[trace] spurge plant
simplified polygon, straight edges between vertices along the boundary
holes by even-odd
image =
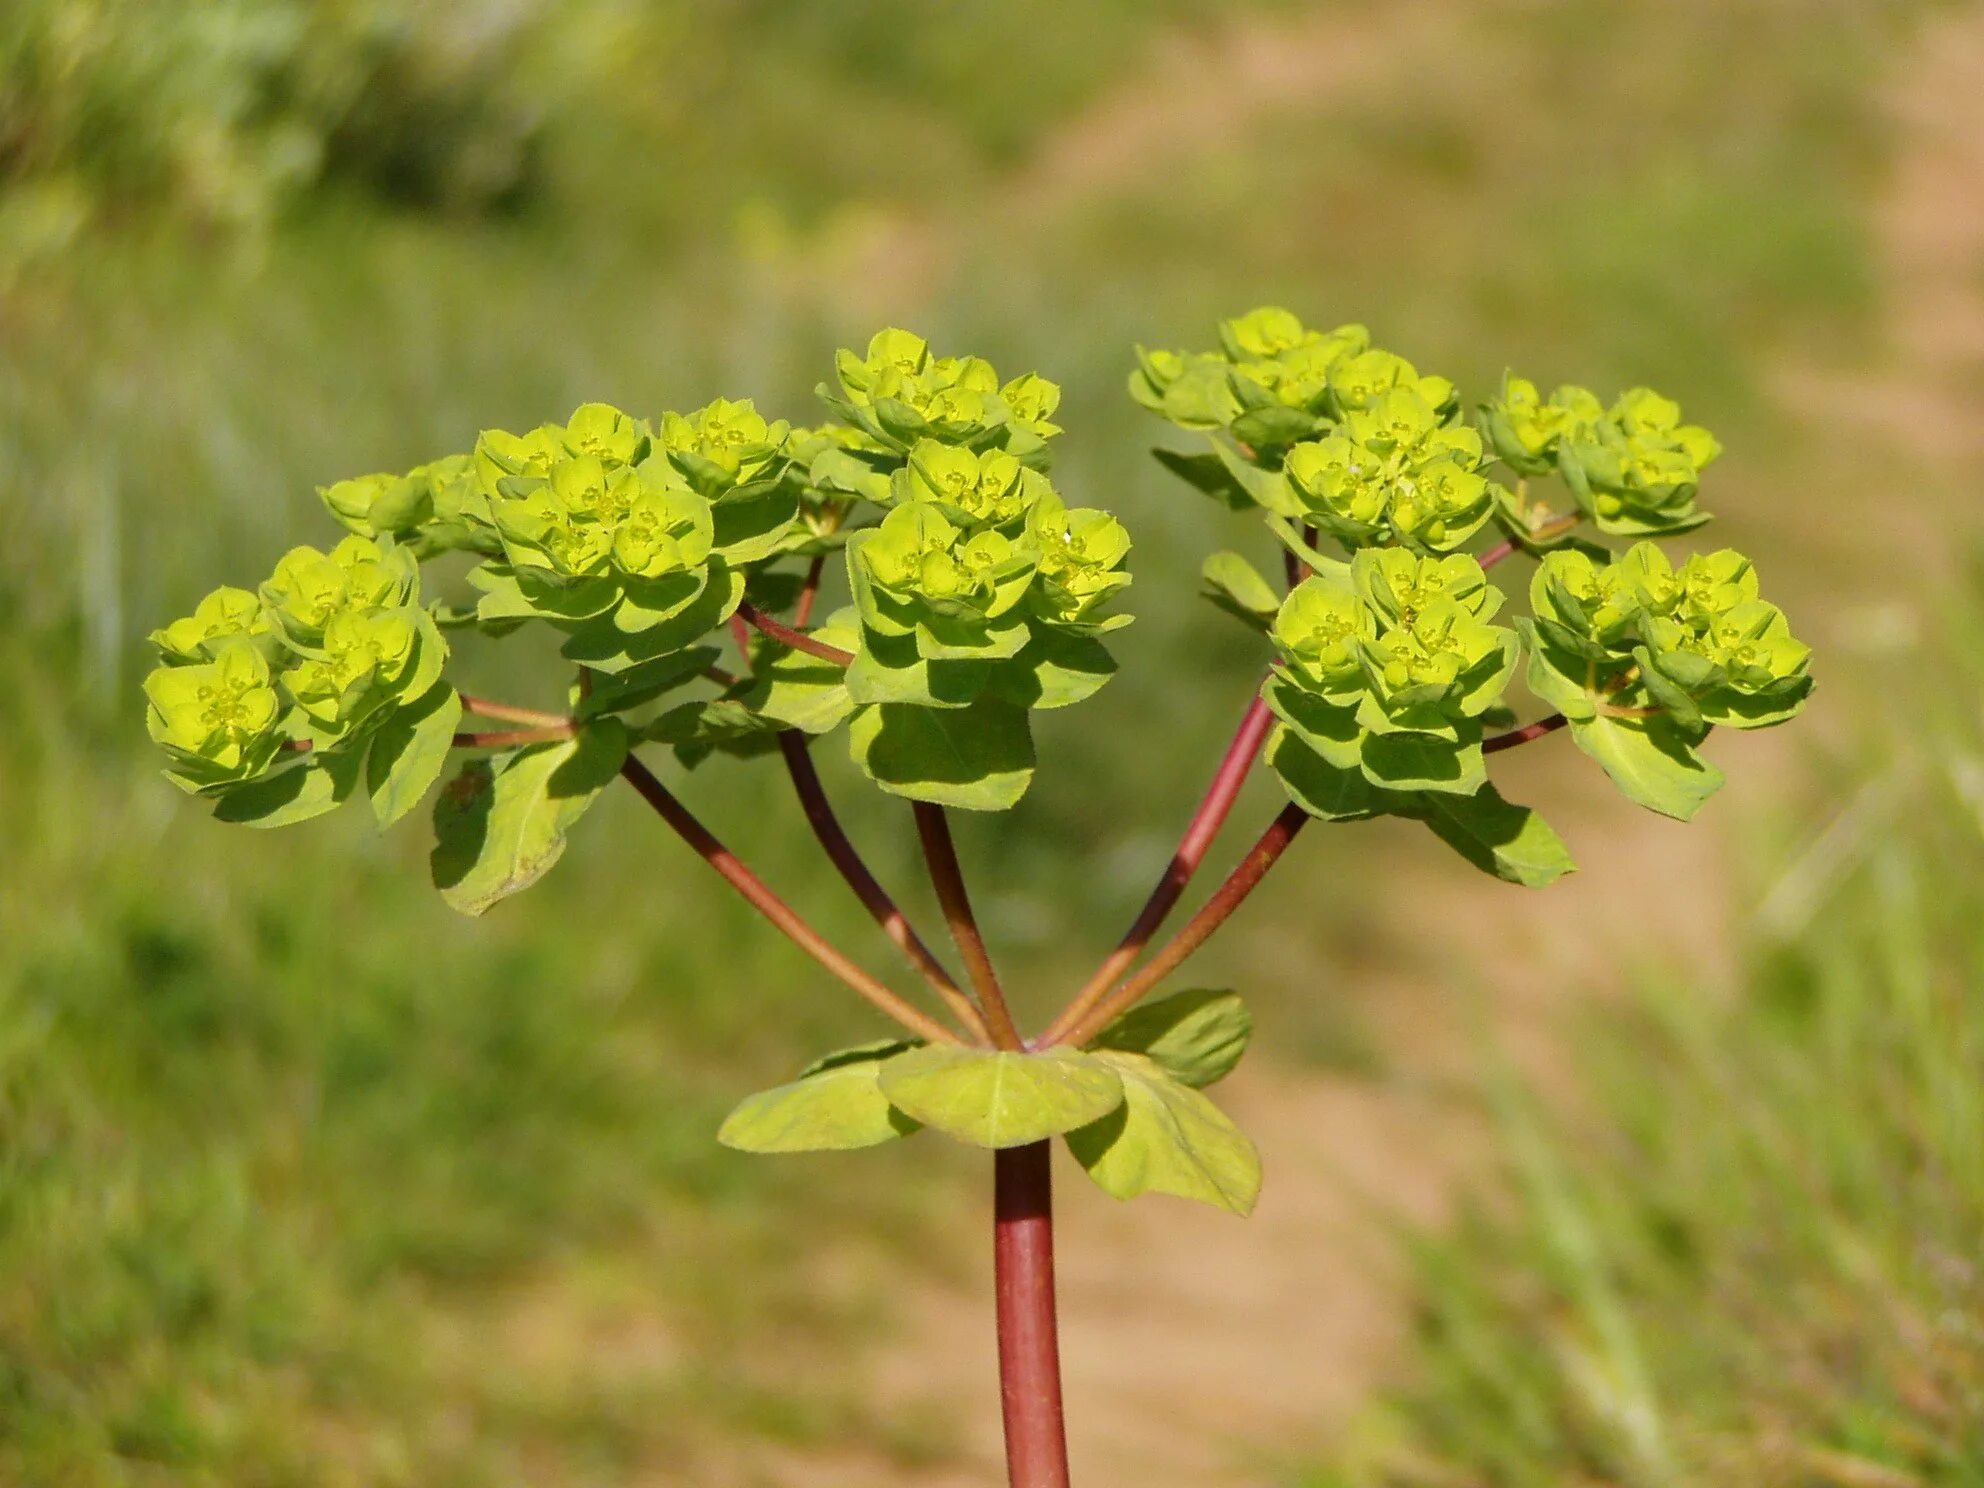
[[[1222,760],[1136,921],[1056,1016],[1031,1037],[1019,1027],[974,917],[946,813],[1013,808],[1036,770],[1029,714],[1085,701],[1114,675],[1107,637],[1127,623],[1129,533],[1107,510],[1070,505],[1048,476],[1059,388],[1031,373],[1005,382],[983,358],[934,356],[922,338],[893,328],[837,356],[825,424],[801,429],[726,399],[650,421],[596,403],[527,433],[484,432],[470,453],[329,486],[321,499],[348,534],[327,550],[294,548],[256,588],[219,588],[153,636],[163,662],[145,681],[150,733],[168,756],[168,777],[227,821],[267,827],[304,821],[363,795],[382,828],[408,814],[461,754],[434,807],[433,877],[447,903],[474,916],[538,879],[616,775],[770,922],[896,1026],[891,1038],[822,1056],[790,1081],[742,1100],[717,1135],[733,1149],[767,1153],[868,1147],[929,1129],[994,1152],[998,1339],[1011,1481],[1029,1488],[1066,1484],[1052,1269],[1049,1140],[1059,1135],[1095,1185],[1119,1199],[1160,1191],[1247,1215],[1261,1186],[1256,1149],[1204,1093],[1242,1057],[1251,1018],[1234,993],[1199,989],[1144,1002],[1246,899],[1311,819],[1413,818],[1487,874],[1539,888],[1573,867],[1556,832],[1490,782],[1490,757],[1561,731],[1640,806],[1686,820],[1723,780],[1698,751],[1713,729],[1769,727],[1796,714],[1811,689],[1807,655],[1738,552],[1697,552],[1676,564],[1657,543],[1702,525],[1696,488],[1719,446],[1663,396],[1635,388],[1608,405],[1578,386],[1549,394],[1512,375],[1470,420],[1453,385],[1372,344],[1361,325],[1316,332],[1278,308],[1224,322],[1214,352],[1140,352],[1132,397],[1201,443],[1156,453],[1189,486],[1264,522],[1285,553],[1280,587],[1232,551],[1205,560],[1206,596],[1263,639],[1263,673]],[[777,756],[818,845],[933,996],[922,1008],[828,943],[718,840],[646,762],[641,746],[662,746],[684,772],[715,756]],[[824,793],[811,750],[834,733],[875,787],[906,800],[965,976],[954,978],[862,861]],[[563,709],[535,710],[460,692],[447,676],[452,632],[501,637],[526,626],[557,631],[573,676]],[[1183,928],[1151,950],[1261,755],[1290,800]],[[1510,618],[1489,571],[1519,556],[1534,562],[1526,615]],[[424,564],[453,556],[467,587],[444,599],[423,591]],[[849,603],[814,621],[830,559],[845,566]],[[1522,722],[1507,701],[1519,675],[1536,707]]]

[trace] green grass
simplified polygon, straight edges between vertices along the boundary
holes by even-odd
[[[1771,7],[1601,3],[1474,16],[1407,43],[1345,6],[1345,43],[1393,49],[1388,81],[1255,111],[1034,211],[1005,174],[1133,74],[1165,24],[1230,25],[1229,6],[1097,7],[743,6],[700,28],[675,8],[574,31],[544,67],[620,87],[613,111],[549,93],[538,192],[512,216],[408,212],[340,175],[264,233],[219,241],[130,221],[0,282],[0,457],[0,812],[0,1478],[43,1484],[608,1483],[683,1460],[724,1484],[729,1441],[875,1442],[904,1455],[942,1451],[927,1423],[878,1420],[858,1396],[861,1345],[886,1335],[888,1270],[979,1214],[978,1169],[928,1142],[848,1161],[744,1162],[709,1141],[729,1101],[873,1025],[628,803],[608,802],[530,896],[474,924],[452,918],[426,886],[422,827],[379,840],[353,818],[266,836],[214,827],[157,779],[138,721],[144,630],[327,529],[310,488],[354,471],[405,466],[598,396],[647,411],[741,391],[802,420],[833,349],[892,318],[1065,382],[1063,484],[1122,511],[1139,544],[1124,676],[1076,716],[1041,720],[1042,778],[1015,818],[960,825],[987,921],[1023,1003],[1037,1012],[1136,907],[1240,702],[1258,652],[1190,598],[1200,554],[1254,536],[1168,483],[1143,453],[1156,430],[1121,394],[1130,344],[1202,342],[1214,317],[1277,296],[1317,319],[1349,316],[1480,393],[1512,358],[1544,377],[1669,383],[1732,447],[1719,476],[1735,540],[1787,550],[1785,588],[1833,582],[1782,518],[1851,503],[1851,431],[1771,407],[1764,388],[1776,362],[1853,344],[1874,311],[1863,195],[1875,147],[1866,95],[1889,40],[1861,22],[1798,28]],[[1307,988],[1416,938],[1364,884],[1408,836],[1352,833],[1318,844],[1206,958],[1203,975],[1256,996],[1269,1035],[1340,1070],[1375,1067],[1363,1030]],[[761,775],[719,762],[684,784],[699,811],[823,927],[885,967],[880,940],[816,866]],[[864,803],[850,823],[887,882],[911,882],[900,811]],[[550,701],[562,683],[550,666],[499,676],[470,656],[470,677],[520,701]],[[988,29],[1012,23],[1036,41],[1037,66],[988,60]],[[1749,60],[1737,90],[1701,65],[1736,49]],[[874,250],[877,221],[908,225],[901,258]],[[823,762],[839,799],[865,802],[830,747]],[[1770,1034],[1791,1078],[1806,1046]]]

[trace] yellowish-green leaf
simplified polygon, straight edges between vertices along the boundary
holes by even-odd
[[[1115,1068],[1099,1057],[1060,1047],[1032,1054],[934,1045],[901,1055],[881,1066],[879,1085],[890,1101],[913,1118],[971,1145],[992,1148],[1019,1146],[1096,1121],[1123,1102],[1123,1084]]]
[[[1124,1090],[1123,1105],[1108,1115],[1067,1135],[1070,1149],[1099,1187],[1116,1198],[1125,1199],[1156,1191],[1208,1204],[1244,1217],[1252,1212],[1262,1181],[1259,1154],[1251,1141],[1205,1095],[1171,1078],[1154,1061],[1135,1054],[1109,1052],[1096,1055],[1116,1068]]]
[[[1175,1080],[1195,1088],[1204,1088],[1225,1077],[1239,1063],[1253,1030],[1252,1015],[1238,995],[1228,990],[1193,989],[1142,1004],[1111,1023],[1089,1046],[1092,1050],[1134,1053],[1150,1058]]]
[[[876,1145],[919,1130],[919,1123],[892,1104],[881,1088],[878,1077],[888,1062],[910,1046],[899,1042],[847,1051],[820,1061],[798,1080],[747,1096],[730,1114],[718,1133],[718,1141],[737,1150],[760,1153],[851,1150]]]

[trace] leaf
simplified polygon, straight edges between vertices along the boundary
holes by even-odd
[[[616,718],[603,718],[587,725],[572,739],[530,746],[485,760],[470,760],[437,800],[433,816],[437,840],[430,858],[433,880],[446,902],[472,917],[538,880],[563,854],[567,831],[617,773],[628,751],[628,733]]]
[[[986,682],[986,694],[1028,709],[1047,710],[1068,706],[1092,696],[1116,674],[1117,665],[1104,645],[1094,637],[1070,635],[1036,623],[1032,640],[1018,656],[995,667]]]
[[[850,729],[850,751],[856,763],[885,791],[908,798],[974,810],[1009,809],[1024,795],[1034,773],[1035,757],[1025,710],[992,698],[982,698],[962,709],[939,709],[893,704],[872,705],[855,714]]]
[[[1251,1214],[1261,1187],[1259,1152],[1245,1135],[1207,1096],[1169,1077],[1155,1062],[1136,1055],[1115,1053],[1097,1056],[1117,1068],[1125,1098],[1116,1111],[1067,1135],[1068,1147],[1096,1184],[1112,1197],[1127,1199],[1154,1191],[1208,1204],[1243,1217]]]
[[[815,1060],[801,1072],[801,1079],[846,1065],[869,1061],[881,1061],[914,1048],[924,1047],[923,1041],[918,1039],[897,1039],[891,1038],[872,1041],[832,1052]]]
[[[1599,762],[1626,797],[1656,812],[1679,820],[1688,821],[1725,782],[1721,771],[1698,756],[1672,721],[1663,715],[1642,719],[1626,719],[1599,713],[1588,719],[1571,723],[1570,731],[1579,748]]]
[[[1222,550],[1209,556],[1202,565],[1203,593],[1218,608],[1259,632],[1266,633],[1280,607],[1280,595],[1241,554]]]
[[[1334,767],[1282,724],[1271,734],[1265,755],[1292,800],[1310,814],[1325,820],[1351,820],[1367,818],[1391,808],[1385,793],[1368,781],[1360,770]]]
[[[582,692],[575,686],[571,701],[578,719],[585,720],[641,707],[675,688],[699,678],[721,655],[717,647],[699,646],[658,658],[620,673],[590,673],[589,686]]]
[[[1124,1099],[1123,1082],[1116,1069],[1099,1057],[1060,1047],[1029,1053],[933,1045],[897,1056],[880,1066],[880,1088],[887,1098],[911,1117],[969,1144],[996,1149],[1022,1145],[1092,1123],[1116,1108]]]
[[[1210,1086],[1231,1072],[1243,1055],[1253,1028],[1252,1015],[1238,995],[1228,990],[1198,989],[1184,991],[1138,1006],[1112,1022],[1087,1047],[1136,1054],[1150,1058],[1172,1078],[1196,1089]]]
[[[1398,791],[1420,791],[1472,795],[1487,783],[1485,764],[1478,740],[1478,727],[1470,727],[1466,738],[1457,742],[1418,732],[1366,733],[1361,744],[1361,765],[1366,778],[1382,788]]]
[[[1533,888],[1543,887],[1576,868],[1562,840],[1534,810],[1505,801],[1491,784],[1469,797],[1427,793],[1421,798],[1426,822],[1433,831],[1475,866],[1505,881]]]
[[[851,700],[858,704],[897,703],[939,708],[964,707],[980,695],[991,677],[994,663],[983,660],[929,660],[920,655],[913,635],[892,636],[863,625],[859,648],[843,679]]]
[[[367,786],[376,819],[381,829],[387,828],[416,806],[444,769],[463,710],[458,692],[450,683],[438,682],[416,702],[393,710],[376,734],[366,759]]]
[[[876,1145],[920,1130],[920,1124],[890,1102],[878,1079],[887,1062],[912,1046],[899,1042],[835,1054],[815,1064],[797,1080],[748,1096],[733,1109],[718,1132],[718,1142],[737,1150],[758,1153],[852,1150]]]
[[[706,582],[694,599],[659,622],[633,633],[619,626],[612,614],[595,617],[573,630],[560,650],[568,659],[601,672],[620,673],[689,648],[727,620],[743,597],[743,575],[712,559]]]
[[[219,821],[265,828],[292,825],[326,813],[344,803],[355,791],[362,771],[363,751],[316,752],[303,764],[230,788],[219,794],[213,816]]]
[[[713,547],[733,568],[764,559],[780,549],[781,543],[798,512],[798,490],[784,479],[737,487],[713,503]]]
[[[1152,450],[1153,456],[1167,469],[1195,488],[1219,501],[1232,511],[1247,511],[1256,505],[1249,491],[1236,480],[1216,453],[1189,454],[1161,448]]]

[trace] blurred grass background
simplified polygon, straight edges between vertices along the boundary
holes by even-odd
[[[1926,144],[1894,101],[1921,77],[1972,78],[1984,36],[1970,7],[1896,0],[1561,0],[1372,8],[1278,0],[915,2],[13,0],[0,15],[0,801],[0,1478],[32,1484],[841,1482],[794,1466],[864,1442],[915,1468],[955,1454],[950,1415],[874,1401],[857,1366],[892,1338],[891,1275],[979,1224],[978,1166],[934,1146],[803,1165],[734,1159],[709,1139],[729,1100],[869,1025],[638,813],[599,810],[546,883],[483,923],[456,921],[428,890],[419,828],[377,841],[354,812],[270,837],[214,827],[157,780],[138,720],[144,631],[326,528],[310,490],[347,473],[406,466],[599,397],[645,411],[739,393],[804,422],[834,350],[891,321],[1065,384],[1060,483],[1131,523],[1140,577],[1121,679],[1077,715],[1041,719],[1042,778],[1014,818],[964,827],[991,928],[1036,1015],[1137,905],[1245,692],[1254,652],[1190,598],[1199,554],[1252,535],[1166,479],[1142,452],[1158,432],[1121,393],[1131,344],[1201,344],[1217,316],[1276,299],[1321,322],[1351,318],[1478,396],[1511,364],[1542,380],[1661,386],[1725,439],[1709,502],[1820,651],[1824,690],[1799,738],[1717,742],[1735,784],[1713,808],[1726,883],[1614,873],[1579,902],[1621,925],[1699,914],[1732,925],[1713,986],[1692,963],[1583,1010],[1554,1035],[1569,1076],[1496,1075],[1483,1087],[1509,1167],[1449,1234],[1413,1235],[1422,1330],[1389,1395],[1307,1466],[1265,1441],[1260,1481],[1446,1483],[1977,1482],[1980,1360],[1978,684],[1927,664],[1973,649],[1979,345],[1948,340],[1977,302],[1984,175],[1962,172],[1984,88],[1943,86],[1951,116]],[[1264,1038],[1330,1080],[1395,1080],[1412,1051],[1378,1047],[1338,984],[1476,976],[1401,889],[1461,871],[1378,827],[1316,843],[1209,960],[1261,1003]],[[879,940],[812,863],[773,779],[717,763],[685,785],[710,822],[819,922],[884,965]],[[1562,814],[1591,877],[1640,844],[1622,812],[1584,790]],[[911,883],[902,822],[829,773],[887,881]],[[1549,904],[1470,882],[1446,893],[1455,925],[1551,923]],[[1626,980],[1559,921],[1567,997]],[[558,695],[549,669],[482,678],[519,702]],[[1564,757],[1522,766],[1544,802]]]

